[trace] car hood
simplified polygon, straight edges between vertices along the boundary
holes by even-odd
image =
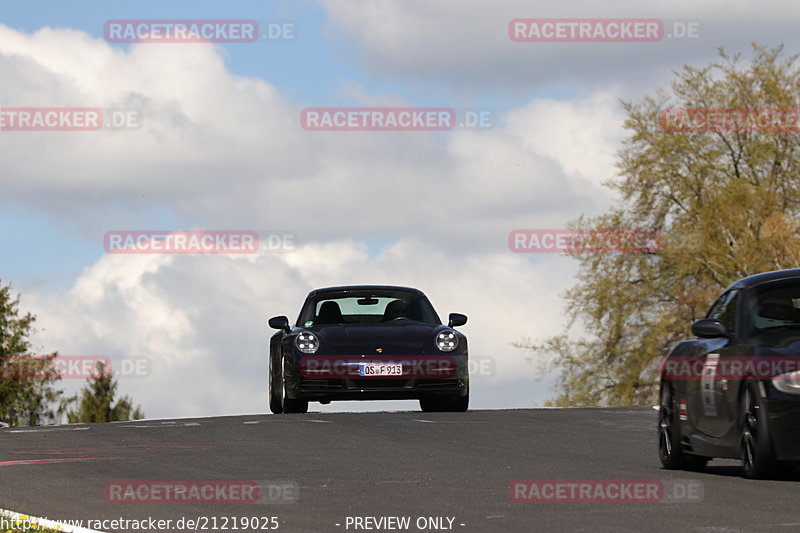
[[[436,352],[433,342],[434,332],[439,329],[444,329],[443,325],[407,324],[393,324],[389,325],[333,325],[314,328],[314,333],[318,335],[321,341],[320,354],[352,355],[373,354],[380,353],[384,355],[413,355]]]

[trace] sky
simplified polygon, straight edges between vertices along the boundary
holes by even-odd
[[[558,2],[433,0],[310,1],[28,2],[6,0],[0,7],[0,108],[84,108],[134,112],[122,128],[85,131],[18,131],[0,126],[0,281],[21,295],[20,308],[37,316],[34,344],[39,353],[109,357],[121,369],[126,361],[145,361],[140,371],[119,375],[120,388],[152,418],[267,412],[268,317],[287,314],[294,321],[306,294],[316,287],[349,284],[403,284],[424,290],[442,317],[453,311],[466,314],[471,356],[480,363],[471,378],[471,409],[532,408],[553,397],[554,375],[540,376],[541,357],[511,346],[514,342],[546,339],[567,327],[563,295],[575,282],[577,262],[559,253],[514,253],[508,246],[509,233],[517,229],[560,229],[579,216],[606,213],[619,199],[603,184],[616,176],[617,153],[626,138],[622,101],[639,101],[667,88],[682,65],[705,65],[717,58],[717,47],[749,57],[752,42],[798,51],[797,4],[789,1]],[[248,231],[283,244],[251,254],[112,254],[103,243],[108,231]],[[255,20],[261,28],[280,28],[274,39],[253,42],[115,43],[103,32],[107,21]],[[660,19],[665,35],[655,42],[518,42],[509,37],[509,22],[516,19],[600,19]],[[455,110],[456,127],[436,131],[314,130],[302,121],[304,108],[442,108]],[[415,409],[415,402],[335,402],[311,411]],[[84,384],[75,376],[60,382],[68,394]],[[490,116],[481,127],[464,123],[464,117]]]

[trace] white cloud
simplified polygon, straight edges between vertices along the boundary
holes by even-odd
[[[558,162],[562,172],[576,188],[590,184],[594,185],[591,195],[601,194],[609,201],[608,189],[602,186],[603,182],[616,174],[615,164],[616,158],[615,148],[620,146],[623,139],[623,111],[616,106],[616,98],[610,93],[597,93],[588,98],[575,100],[561,101],[546,99],[537,99],[509,118],[509,128],[523,139],[522,147],[539,156],[551,158]]]
[[[5,78],[1,101],[8,105],[130,107],[143,110],[143,127],[140,131],[45,133],[3,132],[0,156],[4,161],[5,197],[84,228],[88,236],[123,227],[143,228],[158,210],[169,212],[188,226],[252,228],[261,231],[290,230],[306,241],[352,236],[413,235],[421,239],[463,241],[466,234],[473,248],[497,249],[507,231],[522,224],[562,225],[585,210],[596,210],[596,199],[584,192],[580,179],[595,183],[608,177],[615,141],[601,126],[610,117],[619,115],[618,103],[607,97],[556,103],[545,99],[498,116],[498,127],[493,130],[440,133],[405,132],[305,132],[298,124],[299,112],[266,81],[243,78],[228,72],[217,47],[188,45],[135,45],[127,52],[112,49],[103,42],[69,30],[44,30],[28,36],[0,25],[0,75],[13,68],[15,76]],[[62,54],[61,32],[72,52]],[[33,87],[27,87],[30,74],[39,77]],[[554,145],[572,143],[567,152]]]
[[[673,70],[684,64],[705,63],[716,58],[716,46],[726,46],[729,50],[748,52],[751,41],[772,45],[784,43],[792,50],[800,44],[794,22],[798,13],[797,3],[786,0],[777,1],[764,5],[744,1],[732,2],[717,0],[699,3],[688,0],[639,2],[578,0],[567,3],[560,0],[548,0],[532,3],[527,0],[499,0],[491,3],[450,0],[375,0],[368,2],[324,0],[337,38],[353,44],[364,67],[372,74],[390,80],[424,80],[427,86],[442,84],[466,98],[480,95],[489,89],[522,96],[538,91],[566,90],[579,95],[614,86],[626,97],[640,97],[641,91],[670,83]],[[665,34],[672,34],[672,22],[699,22],[701,30],[698,39],[667,39],[654,43],[528,43],[511,41],[508,36],[508,23],[517,18],[656,18],[665,20]]]

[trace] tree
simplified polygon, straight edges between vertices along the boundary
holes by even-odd
[[[106,370],[104,363],[98,362],[96,367],[97,373],[90,378],[79,394],[68,399],[65,403],[66,416],[69,423],[98,423],[118,421],[138,420],[145,418],[140,407],[133,408],[131,397],[125,396],[114,403],[118,383],[113,378],[112,372]],[[66,410],[66,406],[70,405],[78,401],[77,409]]]
[[[12,426],[25,425],[36,425],[53,422],[57,417],[53,407],[61,395],[61,391],[55,389],[54,384],[60,377],[51,364],[57,353],[40,356],[31,355],[32,348],[29,338],[33,332],[33,327],[36,317],[30,313],[19,315],[19,295],[12,297],[10,285],[0,285],[0,421]]]
[[[575,220],[572,228],[619,230],[635,228],[661,231],[664,246],[655,253],[571,253],[579,262],[578,280],[565,296],[570,321],[566,332],[538,343],[524,342],[515,345],[551,357],[544,369],[558,369],[557,394],[550,405],[652,405],[657,395],[659,360],[676,340],[690,336],[690,321],[702,317],[717,294],[736,279],[759,272],[800,266],[800,240],[797,217],[800,212],[800,135],[798,127],[734,128],[719,125],[700,131],[672,131],[664,126],[665,109],[725,110],[783,110],[788,116],[800,109],[800,73],[795,64],[798,56],[784,57],[783,47],[767,48],[753,44],[753,59],[744,66],[740,55],[731,56],[719,49],[719,59],[701,68],[686,66],[678,72],[669,92],[662,90],[638,103],[622,102],[628,116],[624,127],[631,132],[619,154],[619,175],[606,183],[619,194],[620,204],[602,216]],[[579,323],[586,333],[580,339],[571,338],[570,329]]]

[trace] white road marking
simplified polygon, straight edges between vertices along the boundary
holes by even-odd
[[[326,423],[332,423],[332,421],[328,420],[313,419],[307,418],[294,418],[272,417],[267,420],[258,421],[261,422],[271,422],[269,423],[278,422],[303,422]]]
[[[75,431],[80,431],[89,430],[89,427],[68,428],[64,428],[58,427],[60,428],[40,429],[31,429],[9,430],[5,433],[33,433],[52,432]]]
[[[305,418],[289,419],[285,419],[277,418],[275,419],[243,422],[243,424],[252,425],[259,424],[263,422],[271,422],[269,423],[278,422],[301,422],[324,423],[333,423],[329,420],[311,419]]]
[[[411,420],[415,422],[425,423],[448,424],[457,424],[461,425],[468,424],[485,424],[485,421],[469,420],[465,421],[455,420],[433,420],[415,419]]]
[[[188,427],[199,426],[202,424],[189,422],[184,424],[164,425],[158,425],[136,424],[127,424],[118,427],[127,428],[135,428],[139,429],[144,428],[159,428],[163,429],[170,428],[175,428]]]

